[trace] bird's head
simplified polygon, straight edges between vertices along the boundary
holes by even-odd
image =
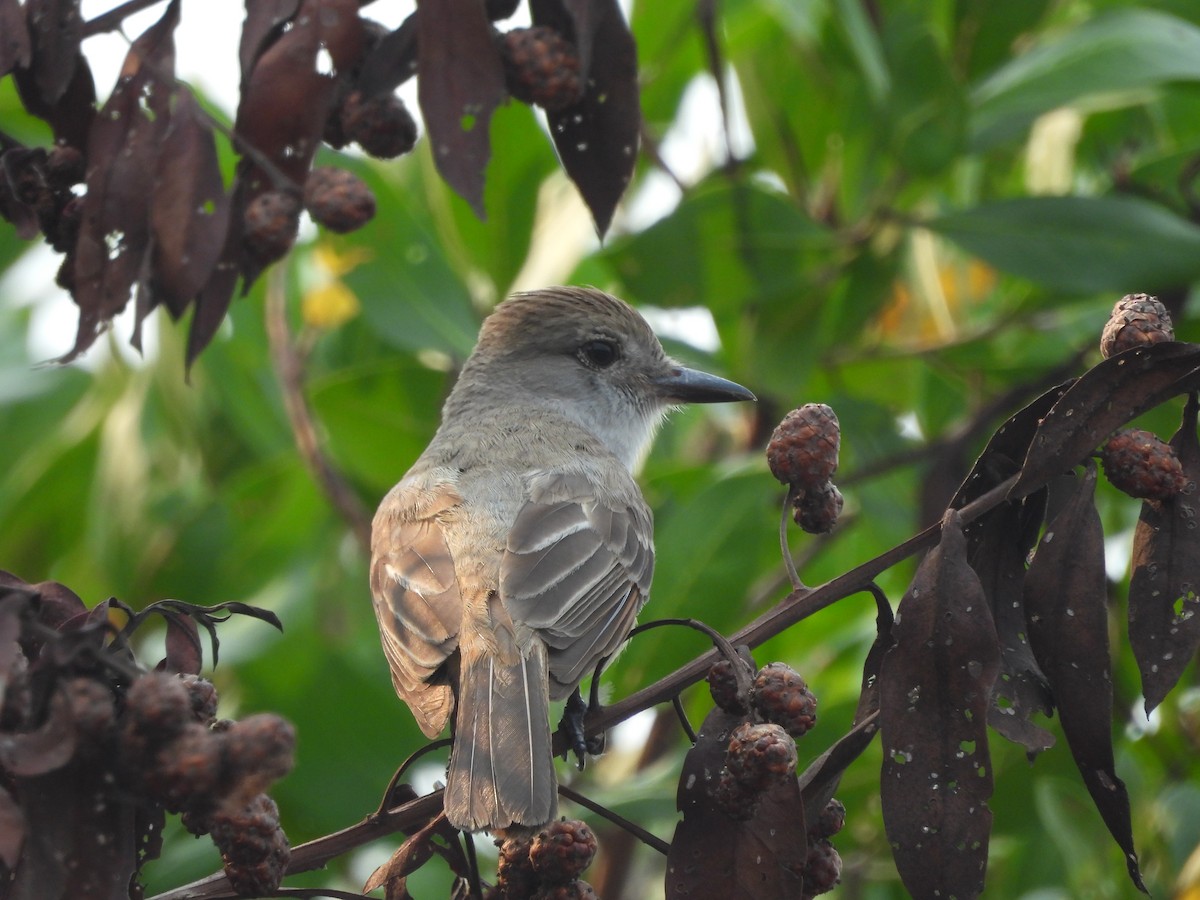
[[[476,348],[465,365],[459,383],[462,389],[483,392],[531,410],[552,409],[585,426],[631,467],[640,458],[667,409],[674,404],[755,400],[751,391],[729,380],[684,367],[668,357],[645,319],[626,303],[595,288],[556,287],[518,294],[499,305],[483,326]]]

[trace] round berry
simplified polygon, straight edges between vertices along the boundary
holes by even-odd
[[[1168,500],[1180,494],[1188,487],[1189,481],[1173,448],[1150,432],[1137,429],[1125,429],[1114,434],[1101,450],[1100,456],[1106,477],[1117,488],[1133,497],[1157,500]]]
[[[737,726],[732,733],[726,756],[726,765],[731,775],[747,789],[763,791],[773,783],[794,776],[798,760],[795,741],[781,726],[772,723],[756,724],[745,722]]]
[[[529,858],[534,870],[542,881],[548,883],[563,883],[575,879],[591,864],[597,849],[597,840],[589,826],[584,821],[563,819],[549,824],[534,838],[529,851]]]
[[[411,151],[417,141],[417,126],[402,100],[394,94],[386,93],[367,97],[360,91],[354,91],[347,95],[341,107],[341,129],[346,139],[357,143],[370,156],[382,159],[391,159]]]
[[[348,171],[333,167],[318,167],[311,171],[305,183],[304,204],[313,219],[333,232],[344,233],[358,229],[374,217],[376,210],[376,200],[371,190],[362,179]]]
[[[578,102],[583,97],[584,87],[580,72],[580,58],[573,44],[553,29],[545,26],[536,26],[529,28],[514,28],[501,36],[501,54],[504,65],[508,90],[517,99],[529,104],[536,104],[551,112],[560,111]]]
[[[809,828],[809,835],[817,839],[827,839],[840,832],[844,828],[846,811],[843,803],[835,798],[831,798],[821,812],[816,822],[811,824]]]
[[[706,678],[713,699],[718,707],[734,715],[743,715],[750,711],[745,698],[739,695],[738,683],[733,665],[728,659],[722,659],[713,665],[708,672]],[[739,661],[739,665],[743,663],[748,675],[750,672],[750,666]]]
[[[756,714],[766,721],[781,726],[792,738],[804,736],[816,723],[817,699],[811,692],[803,678],[789,666],[781,662],[774,662],[763,667],[755,678],[751,692],[751,703]]]
[[[803,876],[803,889],[805,896],[814,896],[831,891],[840,881],[842,863],[840,855],[828,840],[819,840],[809,845]]]
[[[145,771],[144,778],[147,789],[169,812],[178,813],[190,807],[201,809],[210,808],[223,776],[222,740],[202,724],[192,723],[177,737],[160,749],[152,766]]]
[[[262,264],[268,264],[285,256],[294,243],[298,229],[301,204],[298,198],[289,192],[272,190],[261,194],[250,201],[244,213],[243,234],[246,248],[253,257]]]
[[[1102,355],[1107,358],[1135,347],[1175,340],[1170,313],[1157,297],[1142,293],[1125,295],[1114,307],[1109,320],[1102,333],[1101,344]]]
[[[49,153],[46,159],[45,168],[46,177],[51,186],[58,189],[65,189],[83,181],[86,174],[86,161],[81,151],[75,147],[65,144],[58,144]]]
[[[773,432],[766,452],[770,469],[775,478],[784,484],[795,485],[806,490],[824,485],[837,470],[840,445],[840,427],[836,414],[828,405],[810,403],[789,412]]]
[[[248,796],[258,793],[289,772],[294,764],[295,730],[291,723],[276,714],[256,714],[232,723],[223,734],[226,764],[229,778],[238,784],[231,791],[231,795]]]
[[[79,677],[70,680],[63,686],[74,723],[81,741],[80,746],[85,749],[99,749],[111,733],[115,719],[115,704],[112,692],[106,685],[93,678]]]
[[[209,725],[215,717],[218,705],[218,695],[215,687],[212,682],[200,676],[192,674],[185,674],[180,677],[189,695],[193,716],[198,723]]]
[[[532,836],[521,836],[496,841],[499,852],[497,866],[497,887],[505,900],[517,900],[528,897],[534,893],[539,882],[530,859],[530,848],[533,840]]]
[[[728,767],[724,767],[715,783],[710,787],[710,794],[714,800],[729,817],[739,821],[746,821],[754,817],[761,799],[761,791],[744,786],[730,771]]]
[[[125,715],[127,728],[146,739],[151,746],[159,746],[179,734],[192,719],[191,701],[186,687],[178,677],[160,672],[151,672],[137,678],[127,691]]]
[[[843,508],[844,502],[841,492],[830,480],[819,487],[805,490],[796,497],[793,506],[793,518],[797,525],[806,532],[812,534],[822,534],[830,532],[835,526]]]

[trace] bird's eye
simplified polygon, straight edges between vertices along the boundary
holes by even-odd
[[[616,344],[610,341],[597,339],[588,341],[581,346],[579,350],[580,357],[587,365],[598,368],[607,368],[617,361],[619,354]]]

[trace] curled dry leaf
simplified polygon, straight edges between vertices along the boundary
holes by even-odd
[[[18,0],[0,0],[0,77],[5,76],[16,67],[27,68],[31,59],[32,45],[25,17],[25,12]]]
[[[81,311],[75,345],[62,361],[70,360],[90,347],[99,332],[127,304],[134,281],[141,274],[150,236],[149,210],[157,161],[170,120],[170,98],[173,90],[174,54],[173,33],[179,19],[179,1],[172,0],[162,18],[135,41],[125,59],[116,87],[93,124],[87,143],[88,173],[79,235],[74,252],[74,298]]]
[[[1096,467],[1090,460],[1082,477],[1072,478],[1058,513],[1047,526],[1025,579],[1025,606],[1032,650],[1050,685],[1065,736],[1081,776],[1108,829],[1125,854],[1130,877],[1140,890],[1144,890],[1132,837],[1129,799],[1123,782],[1116,776],[1112,739],[1113,692],[1108,637],[1107,590],[1102,526],[1094,501]]]
[[[551,134],[564,169],[578,188],[593,217],[599,236],[606,234],[617,205],[632,176],[637,156],[641,118],[635,42],[616,0],[530,0],[533,23],[551,27],[570,38],[579,51],[585,93],[577,103],[547,115]]]
[[[1190,395],[1180,428],[1169,442],[1180,462],[1189,485],[1185,492],[1167,501],[1144,501],[1134,538],[1129,601],[1129,638],[1141,675],[1147,715],[1165,698],[1195,655],[1200,644],[1200,442],[1197,438],[1197,396]]]
[[[189,366],[211,341],[228,311],[239,276],[247,290],[265,266],[244,247],[243,213],[256,197],[271,190],[294,190],[299,197],[336,94],[338,73],[357,65],[364,47],[364,29],[356,0],[303,0],[289,29],[262,49],[261,40],[254,45],[260,48],[244,84],[234,128],[244,156],[239,165],[229,209],[229,221],[220,257],[196,300],[196,309],[188,339],[187,361]],[[287,19],[287,4],[273,5],[247,24],[267,33]],[[243,66],[254,55],[243,41]]]
[[[418,7],[418,95],[436,166],[447,183],[469,202],[479,217],[484,218],[484,172],[490,157],[489,123],[493,112],[506,98],[501,60],[483,4],[475,0],[420,0]]]
[[[76,67],[80,58],[80,47],[83,35],[83,25],[79,0],[29,0],[26,4],[26,18],[32,43],[32,72],[39,96],[44,103],[52,106],[62,98],[74,77]]]
[[[1164,342],[1129,351],[1102,361],[1075,381],[1044,416],[1032,440],[1018,479],[1010,491],[1010,497],[1019,498],[1041,487],[1057,475],[1081,463],[1110,433],[1141,413],[1171,397],[1200,387],[1200,345],[1170,342]]]
[[[881,675],[880,721],[884,758],[881,780],[881,796],[885,828],[902,881],[914,897],[975,897],[982,892],[992,818],[987,802],[994,786],[986,730],[987,711],[999,664],[997,638],[980,581],[967,561],[967,544],[957,512],[949,512],[943,521],[940,544],[922,561],[909,590],[902,599],[892,633],[896,643],[883,659]]]

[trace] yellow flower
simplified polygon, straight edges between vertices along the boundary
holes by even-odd
[[[314,328],[326,330],[338,327],[357,315],[360,310],[360,304],[355,294],[341,280],[334,280],[320,285],[307,291],[302,297],[302,316],[305,323]]]

